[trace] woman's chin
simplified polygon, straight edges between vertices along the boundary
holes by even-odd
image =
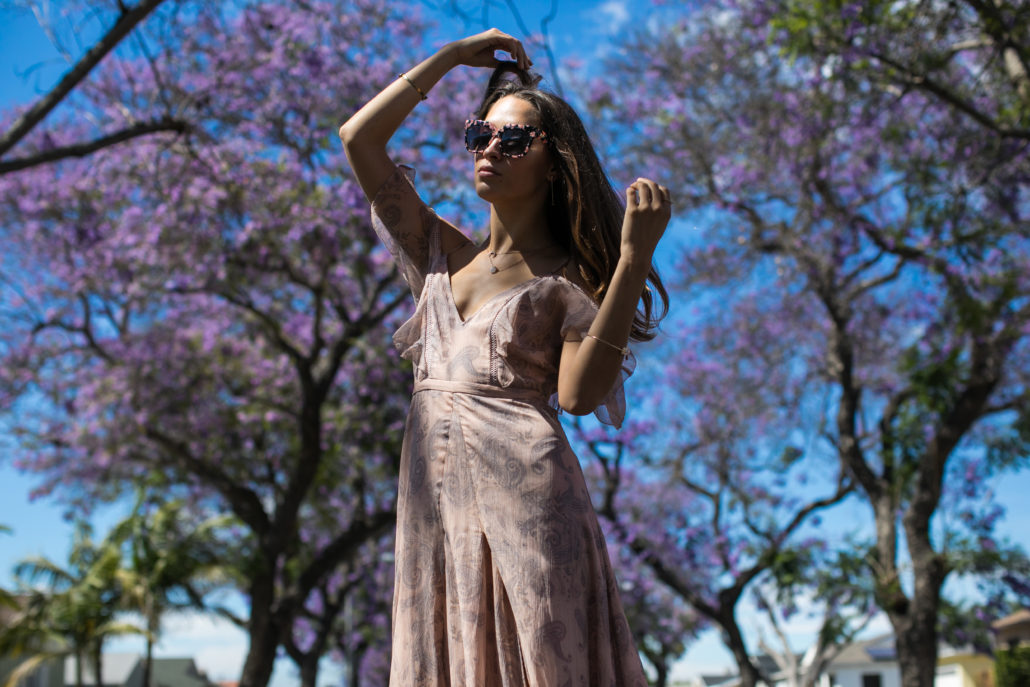
[[[475,191],[480,198],[489,202],[502,198],[504,194],[491,182],[480,179],[475,182]]]

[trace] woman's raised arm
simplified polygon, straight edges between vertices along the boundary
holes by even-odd
[[[570,413],[580,415],[593,411],[610,391],[619,373],[622,357],[620,353],[629,338],[635,312],[651,268],[653,254],[671,218],[672,204],[668,189],[649,179],[639,178],[626,189],[626,209],[622,231],[619,259],[604,299],[586,337],[582,341],[568,340],[564,343],[559,368],[558,390],[559,404]]]
[[[369,201],[394,171],[395,166],[386,152],[386,144],[420,100],[426,99],[431,88],[450,70],[459,65],[495,67],[499,61],[494,57],[494,50],[508,51],[521,68],[528,69],[531,64],[521,43],[516,39],[496,29],[491,30],[450,43],[393,82],[366,104],[340,127],[339,134],[352,169]]]

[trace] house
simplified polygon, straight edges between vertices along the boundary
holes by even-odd
[[[161,658],[153,660],[151,687],[215,687],[214,683],[209,680],[204,672],[199,670],[191,658]]]
[[[996,621],[991,625],[995,635],[995,646],[1000,649],[1009,649],[1021,646],[1030,646],[1030,610],[1023,609],[1011,615]]]
[[[138,654],[126,653],[104,653],[101,658],[102,687],[142,687],[142,662]],[[94,673],[92,662],[84,658],[81,666],[83,683],[84,687],[97,687],[97,679]],[[64,684],[74,686],[76,682],[76,662],[74,657],[66,657],[64,667]]]
[[[818,687],[901,687],[900,672],[893,635],[888,634],[854,642],[843,649],[829,664],[816,683]],[[938,663],[934,687],[994,687],[993,659],[965,647],[952,647],[942,643],[938,650]],[[718,676],[702,676],[686,683],[683,687],[738,687],[739,679],[734,673]],[[784,687],[788,681],[769,656],[760,656],[756,660],[760,669],[772,679],[772,687]],[[808,655],[799,662],[803,665],[811,660]]]
[[[819,687],[900,687],[900,668],[897,660],[893,635],[889,634],[865,640],[855,641],[844,648],[829,664],[817,683]]]
[[[740,683],[736,673],[728,671],[722,674],[701,675],[687,680],[672,683],[669,687],[737,687]],[[776,661],[771,655],[761,654],[752,659],[760,671],[774,680],[774,684],[778,686],[785,683],[786,679],[782,674]],[[804,660],[804,656],[799,653],[796,657],[799,663]]]
[[[855,642],[844,649],[829,665],[824,675],[820,678],[819,687],[900,687],[900,668],[897,658],[893,635],[888,634],[866,640]],[[979,653],[970,646],[954,647],[942,642],[938,647],[938,659],[934,683],[935,687],[994,687],[994,661],[990,656]]]
[[[938,653],[938,659],[935,680],[935,687],[995,687],[994,661],[992,657],[979,653],[969,648],[957,648],[945,646],[940,646]]]
[[[150,687],[217,687],[209,680],[204,672],[198,669],[192,658],[153,658]],[[145,667],[144,657],[133,653],[109,653],[103,655],[101,668],[103,683],[102,687],[142,687]],[[70,658],[65,661],[64,687],[73,687],[75,683],[75,667],[74,660]],[[91,666],[83,664],[83,683],[85,687],[97,687],[96,680]]]

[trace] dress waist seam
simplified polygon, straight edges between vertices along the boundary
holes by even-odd
[[[504,387],[484,383],[428,378],[415,382],[413,393],[425,390],[435,390],[448,392],[509,399],[533,403],[547,404],[547,395],[535,389]]]

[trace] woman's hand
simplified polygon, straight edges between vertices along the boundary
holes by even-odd
[[[639,178],[626,189],[626,208],[621,237],[621,258],[649,265],[655,249],[666,228],[671,216],[671,200],[668,189],[649,179]]]
[[[453,52],[458,64],[476,67],[495,67],[500,63],[494,56],[495,50],[501,50],[509,53],[520,69],[528,70],[533,63],[528,57],[522,44],[519,40],[494,28],[478,34],[453,42],[448,46]]]

